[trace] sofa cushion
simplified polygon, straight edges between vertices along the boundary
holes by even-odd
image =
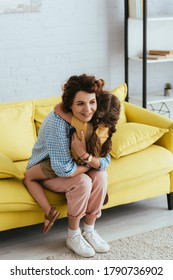
[[[23,160],[28,159],[31,154],[32,149],[36,139],[36,134],[34,122],[33,117],[33,105],[32,101],[24,101],[22,102],[1,103],[0,108],[0,129],[1,133],[0,142],[0,152],[9,157],[12,161]]]
[[[21,180],[14,178],[8,178],[4,180],[0,180],[0,188],[1,192],[0,199],[0,212],[27,211],[42,211],[40,207],[28,191],[24,185]],[[60,205],[58,206],[64,205],[64,208],[66,208],[66,199],[64,193],[58,193],[58,194],[51,191],[45,190],[46,195],[52,206],[53,205]]]
[[[154,144],[149,147],[145,149],[135,153],[119,158],[118,160],[113,158],[111,160],[111,164],[107,167],[108,177],[108,183],[118,187],[118,183],[125,183],[125,185],[128,185],[128,181],[134,180],[138,180],[138,183],[141,184],[145,181],[167,174],[173,170],[173,158],[172,153],[163,147]]]
[[[129,123],[120,124],[117,128],[117,131],[113,134],[112,141],[112,149],[110,153],[112,157],[116,158],[137,152],[146,148],[154,143],[166,132],[168,132],[168,129],[165,129],[157,127],[147,125],[143,124],[129,122]]]
[[[111,89],[111,93],[115,95],[119,100],[121,105],[120,113],[120,117],[118,123],[118,125],[122,123],[128,122],[127,121],[125,112],[125,108],[124,103],[127,93],[127,87],[125,83],[124,83],[120,85],[119,86],[112,90]]]
[[[164,175],[167,175],[173,168],[173,157],[171,152],[164,148],[160,146],[156,145],[152,145],[144,150],[121,158],[117,160],[112,157],[111,162],[107,169],[108,175],[108,192],[112,189],[114,189],[113,194],[115,195],[116,191],[121,191],[123,187],[127,188],[130,184],[131,188],[142,185],[145,181],[146,182],[155,178],[159,178]],[[0,180],[0,187],[1,191],[0,200],[0,211],[6,212],[15,211],[28,211],[41,210],[41,209],[36,202],[32,197],[24,186],[21,181],[15,178],[8,178],[10,179]],[[62,205],[66,206],[66,202],[65,195],[60,193],[56,193],[46,190],[46,194],[48,198],[52,205]],[[134,198],[135,196],[135,190],[134,192]],[[136,181],[138,183],[135,185]]]
[[[22,173],[15,165],[12,161],[11,159],[10,159],[6,156],[0,153],[0,178],[8,178],[12,177],[23,178],[23,174]]]
[[[36,129],[37,135],[41,124],[46,116],[53,110],[55,105],[61,101],[61,97],[59,96],[60,97],[55,96],[57,97],[52,97],[36,99],[32,102],[34,102],[35,112],[34,117],[36,128]]]
[[[28,163],[28,160],[23,160],[25,161],[18,161],[14,162],[14,164],[19,171],[20,169],[20,171],[23,175],[26,170],[26,167]]]

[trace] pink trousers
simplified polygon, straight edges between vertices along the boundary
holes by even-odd
[[[88,216],[97,218],[101,216],[101,211],[107,191],[107,175],[106,171],[98,171],[93,169],[85,173],[81,174],[71,178],[63,177],[58,177],[50,179],[44,181],[44,186],[48,189],[55,192],[65,192],[66,196],[68,208],[68,215],[76,219],[80,219],[84,216]]]

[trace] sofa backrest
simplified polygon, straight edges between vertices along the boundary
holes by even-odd
[[[9,158],[13,161],[21,161],[26,160],[30,157],[32,150],[34,144],[36,140],[40,126],[45,117],[51,112],[56,104],[61,101],[61,97],[53,96],[55,97],[40,98],[32,100],[21,101],[15,102],[10,102],[0,103],[0,129],[1,133],[0,142],[0,153],[1,153]],[[127,92],[127,88],[125,83],[112,90],[112,93],[116,95],[120,101],[121,107],[120,118],[118,124],[126,122],[126,117],[124,107],[124,102]]]

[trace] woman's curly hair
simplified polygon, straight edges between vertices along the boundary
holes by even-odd
[[[93,132],[87,144],[87,151],[94,156],[98,157],[99,156],[105,157],[110,151],[112,147],[112,136],[116,131],[116,125],[118,121],[120,113],[120,102],[118,98],[114,95],[107,91],[104,91],[98,96],[97,101],[97,110],[94,115],[92,119],[93,128]],[[96,133],[97,129],[100,125],[104,125],[103,126],[108,128],[108,137],[102,146],[100,140]]]
[[[78,76],[77,75],[71,76],[68,80],[63,86],[62,104],[62,108],[64,112],[71,112],[71,107],[76,94],[79,91],[85,91],[89,93],[95,93],[96,95],[96,97],[103,91],[104,81],[103,79],[96,79],[95,76],[85,75],[87,74],[83,74]]]

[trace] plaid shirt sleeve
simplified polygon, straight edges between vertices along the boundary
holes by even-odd
[[[74,161],[71,155],[70,150],[70,125],[57,115],[53,113],[52,116],[47,124],[45,128],[45,133],[44,135],[48,153],[50,158],[52,168],[57,175],[63,177],[67,177],[71,175],[75,172],[77,168],[77,164]]]
[[[107,167],[110,163],[110,155],[109,154],[105,157],[103,157],[99,158],[100,163],[100,167],[99,170],[101,171],[106,170]]]

